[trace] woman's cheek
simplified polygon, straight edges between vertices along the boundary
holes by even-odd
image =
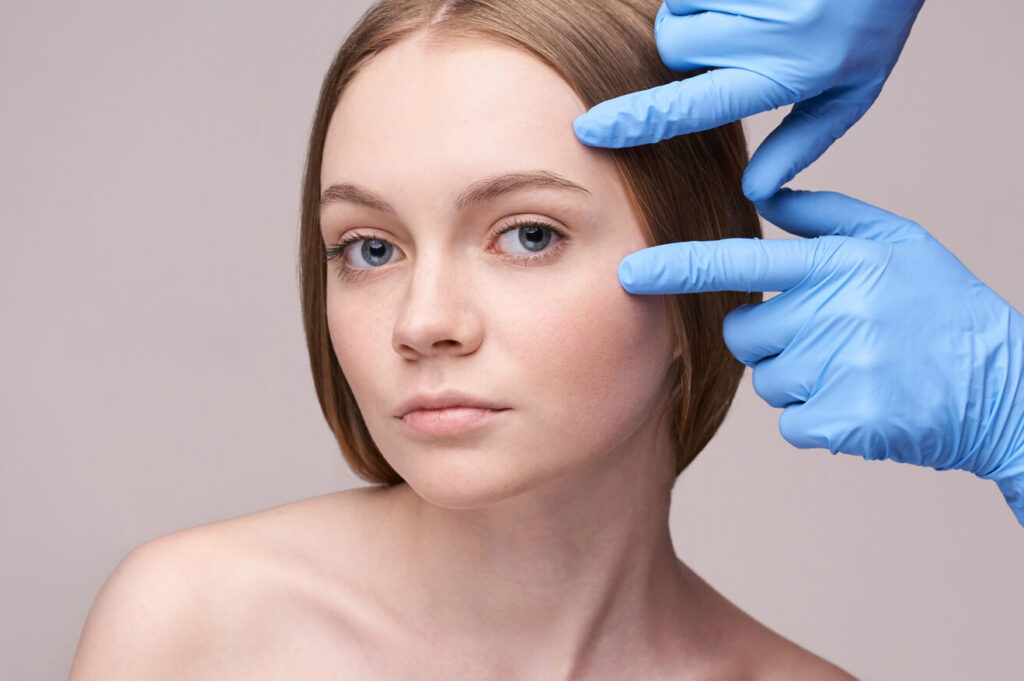
[[[394,322],[387,320],[385,312],[386,304],[378,297],[369,296],[362,292],[349,290],[342,292],[329,290],[326,297],[327,321],[334,353],[345,377],[358,399],[361,386],[371,385],[381,377],[381,360],[386,359],[386,354],[394,354],[391,339]]]
[[[617,278],[617,260],[608,267],[593,267],[556,287],[550,287],[535,303],[522,311],[515,344],[524,351],[517,354],[517,366],[530,368],[532,383],[550,394],[549,405],[557,403],[567,424],[612,419],[599,425],[616,427],[612,420],[630,420],[646,410],[663,381],[673,348],[663,296],[631,295],[623,289]]]

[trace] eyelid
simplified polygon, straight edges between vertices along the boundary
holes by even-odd
[[[539,213],[510,213],[494,221],[494,225],[489,232],[489,238],[493,238],[500,231],[510,225],[537,222],[541,223],[545,226],[565,232],[572,231],[560,221]],[[352,232],[381,231],[373,227],[354,227],[345,231],[335,239],[335,243],[344,239]],[[379,236],[372,234],[367,238],[379,238],[390,243],[396,243],[391,236]],[[399,232],[407,233],[405,229],[400,227]]]

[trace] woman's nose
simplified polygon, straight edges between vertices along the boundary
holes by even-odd
[[[393,347],[397,353],[408,359],[412,359],[449,354],[459,355],[473,352],[479,344],[482,333],[482,326],[473,301],[474,291],[464,267],[457,266],[450,256],[436,256],[429,261],[422,259],[414,265],[393,331]]]

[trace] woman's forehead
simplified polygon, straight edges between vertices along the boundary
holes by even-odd
[[[350,82],[332,117],[326,139],[322,169],[323,185],[329,185],[333,175],[347,175],[360,171],[372,174],[393,174],[402,170],[448,169],[468,177],[480,177],[509,167],[544,168],[593,184],[600,183],[600,176],[613,171],[610,160],[578,141],[572,127],[574,119],[587,110],[571,88],[555,71],[522,50],[489,42],[460,40],[440,46],[409,38],[377,54]]]

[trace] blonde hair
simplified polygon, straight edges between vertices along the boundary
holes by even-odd
[[[613,97],[671,82],[682,77],[662,64],[653,37],[653,23],[661,0],[379,0],[362,16],[336,55],[324,78],[309,141],[302,193],[299,270],[303,319],[314,382],[321,409],[349,465],[360,479],[390,486],[404,481],[375,446],[332,348],[325,308],[326,267],[319,218],[321,167],[325,139],[331,116],[347,85],[369,59],[404,38],[420,32],[437,41],[459,38],[494,41],[525,51],[553,69],[571,86],[587,108]],[[739,122],[637,148],[600,149],[614,160],[650,246],[679,241],[762,236],[757,213],[741,192],[741,176],[747,160],[746,142]],[[677,476],[706,445],[723,421],[745,368],[726,349],[722,336],[723,318],[736,305],[762,300],[761,293],[717,292],[664,296],[682,354],[671,366],[673,387],[667,401],[676,451]]]

